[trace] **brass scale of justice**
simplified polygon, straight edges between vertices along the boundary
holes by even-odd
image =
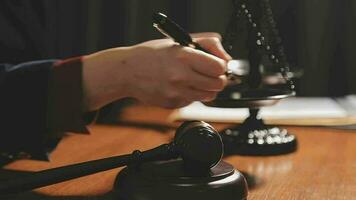
[[[285,130],[274,127],[269,127],[264,124],[262,119],[257,118],[258,109],[263,106],[273,105],[280,100],[294,95],[294,85],[289,76],[289,67],[281,44],[277,41],[279,37],[273,17],[269,0],[233,0],[234,10],[224,38],[224,44],[229,48],[233,41],[236,33],[236,24],[238,20],[243,20],[247,23],[248,31],[248,37],[250,72],[247,78],[247,87],[238,89],[234,86],[229,86],[213,101],[206,104],[210,106],[239,108],[248,107],[251,115],[239,126],[223,130],[220,134],[210,125],[201,121],[191,121],[185,122],[177,129],[173,142],[143,152],[136,150],[132,154],[117,156],[36,172],[18,179],[12,179],[0,182],[0,195],[7,195],[30,190],[111,169],[126,166],[117,176],[113,189],[116,200],[162,200],[195,199],[214,200],[218,199],[231,200],[243,200],[248,198],[248,186],[245,177],[231,165],[221,160],[224,152],[228,154],[253,155],[273,155],[289,153],[295,151],[297,147],[296,138]],[[274,64],[280,66],[281,73],[288,85],[288,89],[272,89],[260,87],[261,83],[261,75],[258,69],[261,59],[261,51],[266,53]],[[258,21],[262,12],[267,18],[267,28],[272,34],[276,42],[272,44],[267,44]],[[170,23],[174,23],[160,13],[155,13],[154,21],[166,20]],[[238,93],[239,98],[234,97]]]

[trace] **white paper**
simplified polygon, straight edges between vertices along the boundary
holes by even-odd
[[[301,119],[310,119],[314,118],[323,119],[330,119],[345,118],[350,115],[338,102],[331,98],[326,98],[322,97],[318,98],[310,97],[295,97],[282,100],[273,106],[261,108],[260,115],[263,119]],[[200,102],[195,102],[185,107],[180,109],[172,116],[174,120],[201,120],[213,122],[239,122],[245,119],[249,114],[247,108],[218,108],[206,106]],[[356,96],[353,95],[354,101],[356,107]]]

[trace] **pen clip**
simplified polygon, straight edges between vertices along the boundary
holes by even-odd
[[[159,24],[155,23],[153,23],[153,27],[154,27],[161,33],[167,37],[168,37],[174,40],[174,38],[173,38],[166,32],[161,28],[160,28]]]

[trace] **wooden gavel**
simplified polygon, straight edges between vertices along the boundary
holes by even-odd
[[[73,179],[111,169],[128,165],[135,165],[139,166],[140,163],[152,161],[175,159],[181,157],[184,162],[185,169],[193,172],[207,172],[221,161],[223,153],[223,145],[221,137],[215,129],[210,125],[201,121],[190,121],[182,124],[177,130],[175,136],[174,141],[168,144],[164,144],[150,150],[144,151],[135,150],[132,154],[117,156],[60,167],[41,171],[16,179],[12,179],[0,182],[0,194],[8,194],[21,192]]]

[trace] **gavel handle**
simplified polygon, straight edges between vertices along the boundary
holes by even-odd
[[[19,178],[0,182],[0,193],[1,195],[5,194],[16,193],[34,189],[77,178],[96,173],[120,167],[127,165],[134,164],[142,162],[166,159],[171,159],[177,157],[177,155],[171,152],[172,148],[170,144],[165,144],[150,150],[141,153],[140,151],[134,151],[134,153],[125,155],[117,156],[96,160],[76,164],[50,169],[41,171]]]

